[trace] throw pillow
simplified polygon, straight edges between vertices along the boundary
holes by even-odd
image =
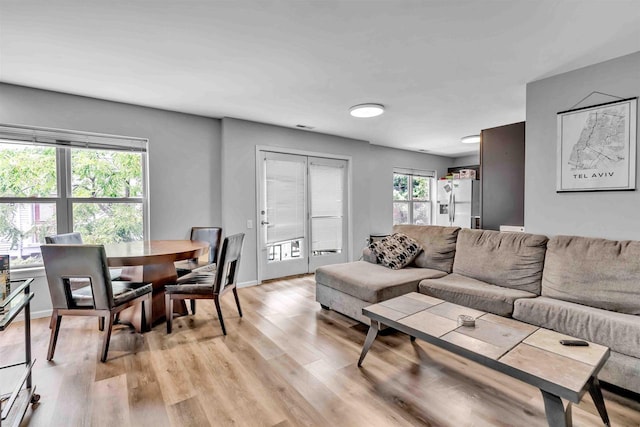
[[[396,233],[382,239],[371,243],[368,247],[376,257],[379,263],[387,267],[395,270],[400,269],[410,264],[420,252],[422,249],[415,240],[401,233]]]

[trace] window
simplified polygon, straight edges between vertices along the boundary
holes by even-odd
[[[426,225],[431,224],[432,201],[431,196],[431,188],[435,177],[435,173],[427,171],[422,172],[418,171],[410,171],[396,170],[393,176],[393,224],[409,224]]]
[[[0,253],[10,253],[12,268],[41,265],[40,247],[45,236],[75,231],[81,233],[85,242],[102,244],[114,242],[140,240],[145,238],[148,225],[147,191],[146,184],[147,140],[50,129],[0,125]]]

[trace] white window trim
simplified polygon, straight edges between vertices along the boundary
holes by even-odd
[[[70,233],[73,228],[73,203],[141,203],[143,214],[143,236],[146,241],[150,235],[149,182],[148,151],[149,139],[143,138],[61,129],[56,128],[34,127],[22,125],[0,124],[0,143],[5,143],[21,145],[34,145],[56,147],[56,173],[58,193],[56,197],[0,197],[0,203],[56,203],[57,234]],[[84,198],[72,197],[71,180],[71,149],[87,149],[136,152],[141,154],[142,166],[142,183],[143,197],[115,198]],[[33,264],[14,268],[17,270],[42,268],[42,264]]]
[[[393,168],[393,175],[399,174],[409,176],[408,191],[409,200],[394,200],[392,194],[392,205],[395,203],[405,203],[408,205],[409,225],[414,225],[414,221],[413,216],[414,212],[413,205],[415,203],[421,203],[428,202],[430,206],[429,207],[430,215],[429,220],[429,225],[434,225],[434,212],[435,214],[434,205],[434,184],[437,178],[437,174],[436,171],[430,170],[422,170],[407,168]],[[412,184],[413,176],[416,176],[430,178],[429,185],[429,200],[413,200]],[[392,217],[392,224],[393,222],[393,215]]]

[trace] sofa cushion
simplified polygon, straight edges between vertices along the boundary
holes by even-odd
[[[519,298],[535,298],[536,294],[516,289],[507,288],[486,283],[478,280],[454,273],[441,278],[420,281],[418,292],[445,300],[450,302],[503,316],[511,316],[513,311],[514,301]]]
[[[422,249],[418,243],[413,239],[401,233],[396,233],[373,242],[369,245],[369,249],[374,253],[378,262],[384,266],[395,270],[403,268],[411,263]]]
[[[398,270],[392,270],[381,265],[362,261],[330,265],[317,268],[315,274],[316,282],[368,302],[375,303],[407,293],[416,291],[419,282],[424,279],[445,276],[443,272],[437,270],[411,267]]]
[[[600,380],[640,394],[640,364],[636,358],[613,351],[611,351],[609,359],[607,360],[602,369],[598,374],[598,379]]]
[[[458,235],[453,272],[465,276],[496,285],[533,293],[540,295],[541,281],[547,240],[546,236],[523,233],[516,233],[471,229],[462,229]]]
[[[640,358],[640,316],[624,314],[541,296],[533,299],[525,299],[516,301],[513,315],[516,319],[562,333],[610,347],[614,351],[631,356]]]
[[[549,241],[542,282],[542,295],[563,300],[628,314],[640,315],[640,241],[616,241],[603,239],[571,236],[556,236]]]
[[[422,248],[422,252],[416,257],[413,264],[418,267],[434,269],[443,271],[447,273],[451,273],[456,249],[456,240],[460,227],[454,227],[432,226],[416,225],[395,225],[392,231],[402,233],[416,240]]]

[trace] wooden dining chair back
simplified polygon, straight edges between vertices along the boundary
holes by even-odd
[[[52,327],[47,360],[52,360],[54,354],[62,317],[68,315],[102,317],[106,322],[101,357],[102,362],[106,361],[112,328],[117,314],[124,309],[139,303],[143,304],[142,323],[150,330],[151,310],[151,284],[118,281],[112,282],[110,278],[105,250],[102,245],[49,244],[40,246],[42,253],[53,309],[51,320]],[[81,288],[73,289],[72,282],[80,282],[88,283]]]
[[[214,293],[220,294],[224,292],[226,288],[236,287],[237,277],[243,244],[244,234],[240,233],[229,237],[224,240],[222,251],[219,262],[219,265],[216,271],[216,277],[214,289]]]
[[[222,234],[222,227],[191,227],[190,241],[203,241],[209,243],[209,250],[206,257],[192,259],[181,261],[175,263],[177,276],[181,277],[194,271],[214,271],[219,253]]]
[[[71,232],[73,233],[68,233],[49,236],[44,237],[47,244],[82,244],[83,242],[81,233],[77,232]]]
[[[209,243],[208,264],[215,264],[217,261],[219,253],[222,234],[222,227],[192,227],[190,240],[195,241],[205,241]]]
[[[222,231],[222,227],[191,227],[190,241],[204,241],[209,243],[209,250],[207,254],[206,259],[196,258],[184,261],[175,262],[177,276],[180,278],[194,271],[215,271],[217,261],[219,253]],[[196,299],[190,299],[190,306],[192,314],[196,314]]]
[[[236,286],[244,238],[244,233],[240,233],[225,238],[223,242],[215,272],[193,272],[178,279],[177,284],[165,286],[167,333],[171,333],[173,317],[173,301],[183,299],[213,299],[216,307],[223,334],[226,335],[226,330],[220,304],[220,297],[229,291],[233,292],[239,314],[242,318],[242,312]]]

